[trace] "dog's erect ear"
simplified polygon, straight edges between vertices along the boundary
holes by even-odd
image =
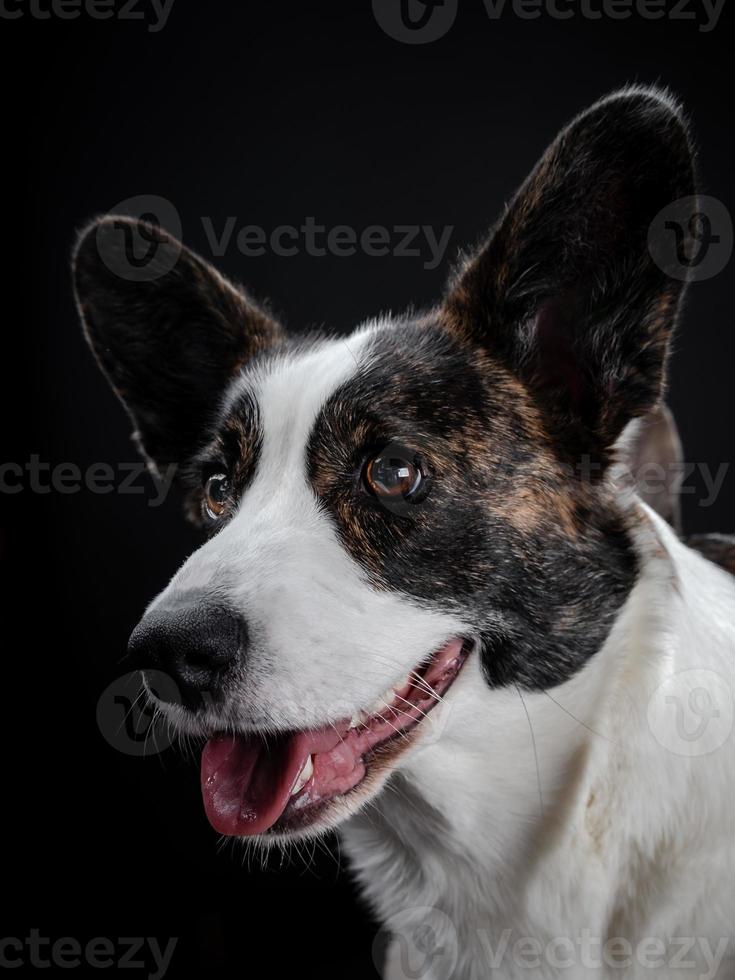
[[[136,439],[145,456],[158,468],[187,461],[206,438],[208,424],[218,409],[227,383],[242,364],[279,341],[282,335],[279,325],[208,264],[159,227],[126,217],[106,216],[93,224],[81,235],[73,259],[75,291],[87,338],[102,368],[133,420]],[[144,258],[136,254],[135,244],[144,246]]]
[[[586,452],[603,461],[627,422],[651,408],[660,396],[664,380],[667,349],[684,283],[667,275],[652,259],[647,243],[653,220],[668,203],[694,195],[693,157],[687,131],[677,106],[662,92],[633,87],[596,103],[560,133],[510,204],[490,238],[458,271],[445,300],[445,318],[451,327],[484,347],[518,376],[539,403],[556,443],[573,459]]]

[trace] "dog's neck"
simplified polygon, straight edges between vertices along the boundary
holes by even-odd
[[[663,521],[640,504],[635,540],[641,568],[638,580],[602,649],[574,678],[546,693],[487,689],[477,663],[468,663],[432,731],[385,788],[376,806],[353,818],[344,829],[345,846],[367,896],[381,920],[395,930],[397,922],[412,920],[412,909],[435,909],[430,915],[448,917],[451,942],[467,960],[460,977],[487,976],[487,956],[500,945],[528,937],[578,937],[579,921],[598,926],[601,940],[636,937],[642,923],[658,916],[658,904],[679,875],[702,860],[695,841],[704,808],[690,803],[698,781],[714,780],[723,787],[732,776],[732,746],[693,759],[677,753],[665,726],[676,722],[675,706],[665,700],[662,684],[687,668],[710,669],[720,676],[733,666],[735,630],[723,614],[715,632],[710,625],[735,597],[735,582],[684,547]],[[707,846],[729,839],[729,828],[707,813]],[[704,935],[711,934],[707,915],[696,922]],[[633,895],[642,875],[652,886]],[[674,919],[660,922],[661,932],[678,927]],[[499,976],[516,976],[510,967]]]

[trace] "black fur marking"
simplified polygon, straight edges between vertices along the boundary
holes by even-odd
[[[679,110],[657,92],[633,89],[602,101],[574,121],[552,145],[512,203],[492,237],[460,271],[441,310],[419,322],[407,322],[377,337],[369,366],[331,398],[318,422],[309,447],[309,474],[315,490],[332,513],[345,545],[380,587],[401,591],[433,606],[461,612],[482,636],[484,671],[490,683],[545,688],[567,679],[602,645],[635,580],[637,567],[625,519],[602,480],[613,443],[629,420],[648,411],[661,397],[669,340],[684,285],[657,268],[647,248],[650,222],[667,203],[694,193],[692,150]],[[435,476],[432,491],[423,505],[396,510],[359,496],[358,460],[392,442],[415,447],[427,458]],[[577,471],[586,458],[591,464],[584,478]]]
[[[309,478],[315,491],[331,514],[344,545],[368,573],[376,587],[400,591],[431,607],[461,614],[481,635],[484,674],[493,686],[516,683],[527,689],[549,688],[568,678],[601,646],[634,581],[637,568],[624,520],[602,491],[565,472],[545,439],[531,402],[501,365],[476,360],[476,352],[436,325],[408,322],[378,334],[360,372],[331,396],[316,423],[307,452]],[[360,492],[361,460],[392,443],[420,449],[435,475],[431,492],[422,504],[393,509]]]

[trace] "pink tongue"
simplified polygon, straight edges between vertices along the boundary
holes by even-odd
[[[288,809],[287,820],[297,811],[346,793],[359,784],[365,774],[365,755],[377,745],[419,720],[435,703],[430,688],[443,692],[459,670],[462,660],[462,639],[453,639],[435,654],[425,673],[423,686],[408,685],[400,694],[402,705],[393,712],[389,709],[355,729],[348,720],[320,729],[281,734],[266,741],[258,735],[218,735],[209,739],[204,748],[201,763],[201,786],[206,814],[215,830],[227,836],[249,836],[262,833],[271,828]],[[312,776],[293,798],[291,792],[310,755],[312,759]]]
[[[292,788],[310,754],[329,752],[340,742],[340,735],[332,728],[328,730],[285,734],[265,741],[257,735],[243,736],[216,735],[205,744],[201,762],[201,786],[206,814],[213,828],[224,835],[239,836],[259,834],[269,829],[283,813],[289,801]]]

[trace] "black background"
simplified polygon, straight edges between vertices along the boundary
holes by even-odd
[[[422,258],[309,256],[245,258],[232,245],[218,267],[273,302],[296,331],[321,323],[344,332],[370,314],[428,303],[438,295],[455,250],[477,239],[562,123],[595,98],[628,81],[662,82],[682,97],[694,121],[706,189],[732,209],[734,186],[730,24],[727,12],[709,34],[690,21],[520,19],[510,11],[491,23],[480,1],[463,3],[447,36],[425,46],[399,43],[381,31],[368,4],[256,4],[176,0],[166,28],[153,34],[139,21],[0,20],[4,103],[3,460],[111,464],[136,461],[126,418],[98,372],[82,341],[70,292],[68,259],[76,228],[134,194],[160,194],[176,205],[187,244],[212,259],[200,217],[209,215],[218,230],[230,214],[242,225],[300,224],[311,214],[323,225],[454,225],[448,256],[439,269],[425,270]],[[142,761],[114,751],[95,723],[96,700],[122,669],[117,664],[140,612],[197,543],[172,496],[162,508],[149,507],[150,495],[30,493],[0,495],[5,635],[2,653],[4,740],[2,934],[24,937],[33,926],[52,937],[180,936],[169,976],[193,969],[201,975],[371,977],[374,927],[339,865],[338,853],[294,856],[291,868],[244,869],[240,849],[219,845],[202,812],[196,764],[169,751]],[[670,400],[679,419],[688,459],[715,467],[732,456],[732,261],[722,274],[692,288],[672,367]],[[730,474],[714,507],[701,508],[695,495],[685,499],[687,531],[735,531],[734,476]]]

